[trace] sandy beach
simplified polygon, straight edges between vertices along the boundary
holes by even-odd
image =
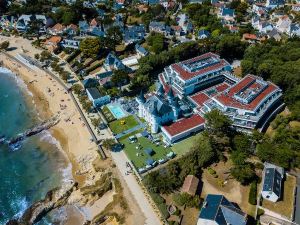
[[[12,71],[24,81],[28,89],[33,95],[33,100],[38,112],[40,118],[44,120],[54,115],[60,115],[60,122],[54,127],[50,129],[51,134],[57,139],[60,144],[61,151],[65,153],[72,166],[72,175],[74,180],[79,183],[79,187],[93,184],[101,177],[102,173],[95,170],[93,163],[97,162],[102,167],[108,169],[114,173],[120,180],[124,189],[123,193],[128,203],[130,210],[134,214],[126,213],[126,224],[144,224],[144,216],[136,203],[134,198],[118,172],[112,165],[111,159],[101,161],[97,149],[97,145],[91,141],[91,136],[73,102],[60,84],[44,71],[34,67],[29,68],[22,63],[18,62],[15,58],[18,58],[20,53],[25,54],[33,58],[35,53],[40,53],[42,50],[33,47],[29,41],[19,37],[0,37],[0,42],[9,40],[13,50],[8,52],[10,58],[0,53],[0,61],[4,66]],[[69,201],[72,204],[67,207],[67,219],[66,224],[79,225],[83,224],[84,219],[91,219],[90,216],[94,216],[100,213],[112,200],[113,193],[108,194],[97,200],[86,199],[81,195],[80,191],[75,191]],[[71,205],[83,206],[84,210],[80,214],[77,208]]]
[[[90,184],[97,176],[96,172],[94,169],[92,163],[98,156],[96,144],[91,141],[91,137],[89,133],[81,119],[80,115],[70,97],[59,84],[43,71],[38,69],[34,70],[27,68],[17,61],[7,57],[3,54],[0,54],[0,60],[7,69],[9,69],[22,79],[26,84],[28,89],[33,95],[33,100],[38,112],[39,117],[43,120],[47,119],[54,115],[60,115],[60,122],[54,127],[50,129],[51,134],[57,139],[60,144],[61,150],[65,152],[68,159],[72,166],[72,174],[75,181],[79,183],[79,187],[85,184],[87,180]],[[18,51],[14,51],[10,55],[14,57],[18,54]],[[68,210],[73,214],[75,210]],[[82,224],[79,219],[78,224]],[[80,201],[80,196],[77,197]]]

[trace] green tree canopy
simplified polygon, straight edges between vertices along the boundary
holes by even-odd
[[[91,57],[96,57],[99,53],[101,48],[101,44],[99,39],[97,38],[84,38],[80,43],[80,49],[86,56]]]

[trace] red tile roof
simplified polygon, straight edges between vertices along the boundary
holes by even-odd
[[[199,184],[199,179],[196,177],[192,175],[188,175],[188,177],[187,175],[184,181],[184,183],[181,189],[181,192],[190,194],[191,195],[195,195],[195,194],[197,190],[197,188]]]
[[[179,134],[196,127],[204,124],[205,120],[199,114],[195,114],[191,116],[192,117],[182,119],[168,126],[163,126],[163,127],[167,132],[169,135],[173,136]]]
[[[257,40],[258,39],[256,35],[254,34],[245,33],[244,35],[243,33],[243,39],[248,40],[246,39],[250,40],[248,39],[253,40]]]
[[[268,83],[268,85],[266,89],[265,89],[248,104],[244,104],[233,98],[234,94],[238,93],[240,91],[245,87],[249,85],[250,83],[255,81],[257,79],[252,75],[247,75],[247,76],[234,86],[232,88],[231,87],[227,93],[220,93],[222,94],[216,96],[215,99],[216,99],[224,105],[232,107],[244,109],[249,110],[254,110],[260,103],[264,98],[266,96],[278,89],[278,87],[271,83]],[[254,83],[249,86],[249,88],[255,88],[258,84]]]
[[[229,84],[228,84],[224,82],[225,83],[219,84],[221,85],[216,86],[216,90],[219,92],[222,92],[228,88],[229,88]]]
[[[198,106],[203,106],[203,103],[210,99],[205,93],[199,92],[201,93],[194,94],[196,95],[191,96],[191,98],[197,105]]]
[[[224,59],[222,59],[217,63],[199,70],[195,72],[190,72],[185,70],[181,65],[177,64],[173,64],[172,66],[173,68],[179,75],[183,80],[188,80],[194,77],[208,72],[211,71],[223,68],[225,66],[228,64]],[[188,61],[181,62],[184,64],[188,63],[192,63],[192,62],[207,58],[209,58],[209,56],[207,57],[203,57],[203,55],[195,58]]]

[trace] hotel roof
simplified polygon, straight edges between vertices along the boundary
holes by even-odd
[[[235,85],[230,88],[226,91],[214,97],[218,101],[222,104],[226,106],[248,110],[254,110],[263,100],[266,96],[280,89],[275,85],[270,82],[264,81],[253,75],[247,75],[239,82]]]
[[[196,114],[195,114],[191,116],[192,117],[182,119],[168,126],[163,126],[163,127],[166,131],[166,132],[172,136],[173,136],[177,135],[194,128],[198,126],[200,126],[204,124],[205,120],[200,115]]]
[[[200,75],[205,74],[212,71],[219,70],[225,67],[230,65],[226,60],[222,59],[220,59],[218,55],[217,55],[210,52],[205,54],[204,54],[188,60],[173,64],[172,67],[179,75],[183,80],[188,80]]]
[[[203,106],[204,102],[205,102],[211,98],[204,93],[200,92],[198,93],[194,94],[196,95],[191,96],[191,98],[196,105],[197,103],[197,106]]]

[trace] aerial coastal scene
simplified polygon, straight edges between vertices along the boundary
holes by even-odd
[[[300,1],[296,0],[135,0],[0,0],[0,225],[169,225],[300,225]]]

